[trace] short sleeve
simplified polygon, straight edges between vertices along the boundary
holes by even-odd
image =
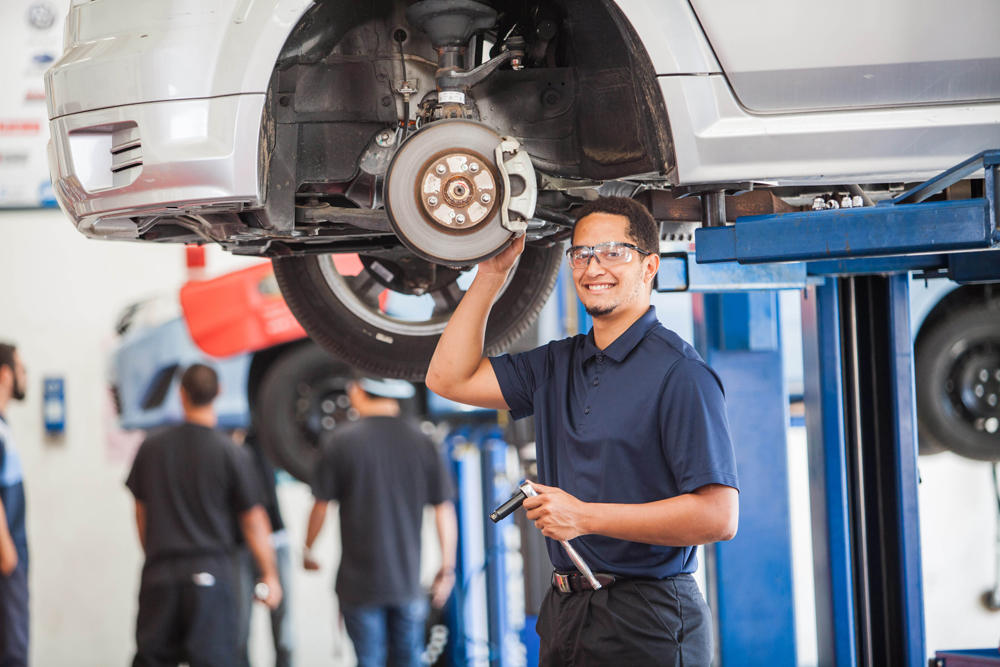
[[[444,457],[437,449],[431,441],[427,440],[425,445],[427,454],[426,464],[428,481],[428,502],[432,505],[438,505],[444,502],[454,499],[455,491],[450,470]]]
[[[144,442],[139,448],[134,459],[130,472],[125,484],[137,501],[145,502],[145,498],[144,479],[145,475],[144,470],[145,467],[144,462],[146,458],[145,453],[147,449]]]
[[[502,355],[489,358],[505,401],[510,410],[512,417],[516,420],[531,416],[534,412],[533,397],[536,389],[546,381],[551,373],[551,363],[550,346],[542,346],[526,352]]]
[[[315,499],[323,501],[331,501],[338,500],[340,491],[338,487],[336,473],[337,469],[335,458],[336,434],[323,448],[321,455],[313,469],[310,485],[312,493]]]
[[[665,380],[660,403],[662,446],[667,462],[673,472],[678,491],[684,495],[708,484],[721,484],[739,489],[734,451],[728,421],[722,384],[717,375],[702,361],[683,358],[671,367]]]
[[[262,488],[256,472],[251,452],[231,444],[231,459],[232,472],[231,503],[236,513],[242,513],[257,505],[262,505],[264,501]]]

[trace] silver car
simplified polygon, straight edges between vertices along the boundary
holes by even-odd
[[[574,207],[602,192],[645,197],[673,239],[679,223],[699,220],[697,197],[754,190],[753,211],[869,203],[1000,144],[1000,3],[965,0],[846,0],[835,7],[815,2],[722,3],[705,0],[424,0],[415,4],[400,0],[74,0],[66,25],[65,51],[46,78],[52,179],[58,201],[80,231],[93,238],[185,243],[218,243],[234,253],[271,257],[287,303],[313,338],[338,356],[373,372],[418,380],[477,262],[502,250],[518,234],[527,234],[529,245],[494,309],[486,335],[489,354],[505,348],[528,328],[553,287]],[[741,212],[737,196],[729,214]]]

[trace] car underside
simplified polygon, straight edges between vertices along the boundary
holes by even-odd
[[[263,94],[214,89],[216,94],[138,104],[108,98],[82,105],[66,91],[79,91],[102,34],[83,39],[88,25],[118,26],[112,5],[89,7],[89,24],[70,11],[73,56],[57,64],[47,83],[54,135],[49,154],[57,198],[84,234],[97,238],[176,243],[217,243],[233,253],[271,258],[285,299],[309,334],[328,350],[372,372],[420,380],[433,348],[478,262],[495,255],[522,233],[528,246],[498,302],[487,333],[487,354],[499,353],[527,329],[552,289],[577,207],[601,194],[640,198],[662,223],[664,240],[691,240],[694,225],[723,224],[739,215],[869,203],[902,190],[906,170],[862,185],[809,173],[769,181],[770,171],[788,170],[779,144],[771,144],[776,162],[744,172],[720,165],[706,171],[707,151],[694,160],[686,153],[688,179],[682,177],[667,107],[671,86],[716,85],[721,75],[718,64],[678,77],[666,77],[649,55],[650,38],[612,0],[425,0],[327,1],[301,5],[273,63]],[[131,39],[153,35],[141,22],[163,22],[165,16],[143,8],[150,15],[119,31]],[[411,298],[403,313],[385,309],[385,291]],[[698,174],[741,175],[733,182],[698,183]],[[666,4],[656,11],[693,14],[690,6]],[[221,141],[203,128],[225,125]],[[180,91],[178,79],[165,76],[168,91]],[[685,115],[684,142],[696,124]],[[235,26],[251,18],[238,6]],[[744,156],[748,151],[734,144],[727,154]],[[815,113],[799,125],[826,121]],[[98,161],[81,170],[91,153]]]

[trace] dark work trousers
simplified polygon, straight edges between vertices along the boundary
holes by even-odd
[[[236,605],[231,583],[220,578],[209,586],[196,584],[192,581],[169,584],[144,585],[140,588],[137,627],[137,652],[132,667],[175,667],[183,661],[194,667],[235,667],[237,662],[236,627]]]
[[[29,621],[29,598],[27,576],[27,565],[21,560],[12,574],[8,577],[0,576],[0,667],[26,667],[28,663]]]
[[[564,593],[552,588],[546,593],[536,626],[540,641],[539,667],[593,667],[615,665],[633,665],[647,667],[709,667],[713,657],[713,642],[710,612],[693,578],[688,574],[661,580],[619,580],[612,585],[596,591]]]

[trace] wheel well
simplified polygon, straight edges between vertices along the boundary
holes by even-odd
[[[250,366],[247,383],[247,396],[252,416],[256,403],[256,397],[262,380],[267,371],[274,362],[286,353],[301,346],[314,344],[310,339],[303,339],[263,349],[254,353]]]
[[[920,340],[925,333],[932,330],[934,326],[956,310],[975,304],[997,301],[1000,307],[1000,286],[991,284],[984,285],[968,285],[962,286],[948,293],[933,307],[924,320],[915,339]]]
[[[666,109],[650,57],[627,18],[612,0],[496,0],[489,2],[501,15],[491,41],[512,33],[524,33],[530,54],[536,39],[541,45],[530,65],[521,71],[503,69],[472,90],[482,121],[504,135],[518,136],[539,169],[561,177],[603,180],[641,175],[668,174],[675,164]],[[391,37],[397,28],[406,28],[409,35],[401,48],[406,51],[408,76],[418,74],[432,91],[435,54],[427,38],[404,21],[405,0],[331,0],[313,5],[292,30],[276,62],[262,126],[268,129],[261,163],[283,183],[294,178],[293,194],[306,184],[314,184],[317,192],[335,194],[330,184],[352,182],[365,173],[357,167],[376,132],[397,124],[403,100],[395,80],[400,56]],[[558,26],[555,38],[541,42],[539,27],[544,21]],[[420,73],[418,60],[431,67],[429,76]]]

